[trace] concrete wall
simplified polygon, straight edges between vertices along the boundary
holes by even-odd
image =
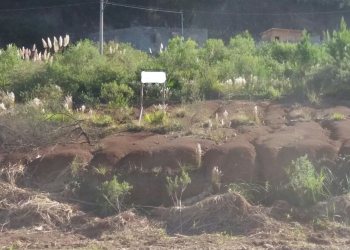
[[[302,33],[301,31],[289,30],[276,29],[272,29],[272,30],[267,31],[262,34],[262,40],[265,41],[275,41],[277,36],[279,39],[279,41],[284,42],[299,42],[302,37]]]
[[[181,36],[181,29],[177,28],[150,27],[131,27],[129,28],[106,31],[104,33],[104,38],[106,42],[111,41],[115,41],[127,43],[131,43],[135,48],[148,52],[150,47],[154,53],[158,53],[160,48],[161,43],[165,46],[167,46],[168,40],[176,36]],[[184,35],[185,39],[190,38],[196,41],[200,46],[208,39],[208,31],[205,29],[184,29]],[[95,33],[88,36],[95,41],[99,41],[99,33]]]

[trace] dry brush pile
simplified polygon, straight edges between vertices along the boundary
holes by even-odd
[[[21,188],[16,185],[17,178],[23,176],[24,172],[24,166],[21,164],[17,164],[0,167],[0,221],[1,231],[3,230],[24,227],[44,226],[49,227],[62,227],[67,226],[70,222],[72,217],[77,215],[77,211],[73,206],[55,201],[49,198],[49,194],[40,193],[38,192]]]

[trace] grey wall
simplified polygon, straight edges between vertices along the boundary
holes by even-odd
[[[112,41],[116,41],[126,43],[130,43],[136,48],[148,52],[150,47],[153,52],[159,52],[161,42],[165,46],[167,46],[168,40],[176,36],[181,36],[181,29],[177,28],[151,27],[142,27],[132,27],[123,29],[104,31],[104,36],[105,42]],[[185,39],[190,38],[196,41],[201,46],[208,38],[208,31],[205,29],[184,29],[184,35]],[[97,42],[99,41],[99,33],[93,33],[88,37]]]

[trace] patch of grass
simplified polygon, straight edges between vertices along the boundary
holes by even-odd
[[[231,126],[238,127],[236,126],[249,125],[254,125],[256,123],[254,117],[251,117],[245,114],[238,114],[233,117],[231,121]]]
[[[98,166],[93,168],[94,172],[99,175],[104,176],[106,176],[109,171],[109,170],[106,166],[100,165]]]
[[[181,107],[181,108],[176,109],[174,114],[176,118],[184,118],[186,116],[186,112],[185,108]]]
[[[175,176],[176,177],[166,177],[167,185],[167,191],[173,202],[174,206],[181,207],[182,205],[182,196],[187,187],[191,182],[191,179],[188,173],[185,168],[182,168],[180,174]]]
[[[339,121],[347,119],[345,118],[347,117],[343,114],[338,112],[334,112],[336,113],[332,113],[330,116],[330,119],[334,121]]]
[[[95,114],[91,119],[92,124],[99,127],[106,127],[110,126],[114,124],[114,120],[113,119],[110,115],[100,114]]]
[[[126,126],[127,131],[130,132],[140,132],[146,129],[145,128],[144,126],[132,123],[128,124]]]
[[[148,129],[152,132],[161,134],[165,134],[170,132],[181,131],[183,128],[182,124],[176,121],[169,121],[167,124],[159,126],[158,126]]]
[[[228,186],[228,191],[231,192],[237,193],[243,196],[248,201],[252,203],[257,203],[261,202],[264,198],[266,193],[269,191],[268,184],[264,186],[254,183],[241,182],[238,182],[234,183],[230,183]]]
[[[99,207],[99,213],[103,215],[109,215],[118,212],[118,213],[122,211],[124,205],[124,201],[125,197],[129,194],[129,191],[133,188],[130,184],[124,181],[119,181],[116,176],[113,176],[111,180],[103,182],[99,188],[99,192],[97,200],[97,203]]]
[[[44,115],[44,119],[47,121],[61,123],[67,122],[71,122],[74,121],[73,117],[70,115],[63,113],[45,113]]]
[[[162,125],[166,125],[168,122],[169,121],[167,112],[162,110],[157,110],[150,113],[145,114],[144,119],[144,120],[147,124],[157,126]]]
[[[323,169],[319,172],[317,172],[314,166],[310,160],[309,160],[307,155],[298,158],[294,161],[292,161],[291,165],[286,169],[286,173],[289,180],[288,184],[284,187],[291,193],[291,197],[295,198],[291,202],[297,205],[302,206],[306,206],[311,205],[325,198],[329,195],[327,191],[326,186],[327,177],[325,172]]]
[[[321,98],[319,94],[318,94],[314,91],[307,91],[306,96],[310,103],[315,105],[319,105],[321,102]]]

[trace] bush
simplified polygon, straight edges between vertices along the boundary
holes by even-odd
[[[166,125],[168,122],[168,116],[166,111],[162,110],[157,110],[150,113],[145,114],[144,119],[145,122],[151,125],[159,126],[160,125]]]
[[[94,114],[91,119],[92,124],[99,127],[106,127],[112,125],[114,122],[113,118],[109,115],[101,114]]]
[[[330,119],[336,121],[340,121],[346,119],[346,116],[345,115],[341,113],[335,112],[336,113],[332,113],[330,117]]]
[[[23,92],[22,97],[23,101],[30,101],[36,98],[40,99],[43,102],[45,110],[54,112],[58,112],[62,111],[63,107],[63,103],[64,95],[62,90],[59,86],[51,84],[46,84],[42,85],[40,84],[36,86],[31,90],[26,92]]]
[[[99,213],[102,215],[108,215],[112,214],[116,212],[121,212],[123,208],[125,199],[128,194],[132,188],[130,184],[125,181],[121,182],[114,176],[110,181],[106,181],[102,183],[98,190],[99,190],[98,194],[97,203],[99,207]]]
[[[306,155],[298,158],[294,161],[292,161],[291,165],[286,169],[286,173],[289,181],[285,188],[293,195],[294,200],[290,201],[295,204],[300,206],[304,206],[311,205],[323,199],[328,196],[326,185],[327,177],[323,169],[318,173],[313,165]]]
[[[12,45],[8,45],[6,49],[7,50],[4,50],[0,49],[0,89],[7,89],[12,86],[11,85],[11,74],[12,70],[21,63],[21,60],[19,56],[18,57],[17,47]]]
[[[165,70],[167,73],[168,83],[168,87],[174,92],[179,92],[182,88],[185,83],[195,80],[198,75],[200,63],[199,58],[199,51],[198,46],[196,42],[192,40],[188,40],[184,41],[179,36],[170,40],[168,44],[167,50],[160,54],[158,61],[160,68]]]
[[[110,82],[112,83],[103,84],[101,90],[101,98],[110,105],[114,107],[127,107],[130,103],[130,102],[134,95],[134,92],[128,85],[124,84],[118,84],[115,82]]]
[[[232,183],[228,185],[228,191],[231,192],[237,193],[241,195],[248,201],[252,203],[258,203],[263,201],[266,197],[266,195],[269,190],[269,188],[267,184],[264,186],[254,183],[248,183],[240,182],[242,183],[237,182],[239,183]]]
[[[187,187],[191,182],[191,179],[188,173],[184,168],[182,168],[180,174],[172,178],[170,177],[166,177],[167,183],[167,189],[168,193],[172,200],[174,205],[181,208],[182,206],[182,196]]]

